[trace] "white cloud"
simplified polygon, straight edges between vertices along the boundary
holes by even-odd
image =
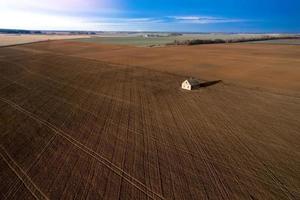
[[[107,0],[31,0],[0,0],[0,28],[22,29],[43,30],[105,30],[109,29],[108,24],[104,23],[101,17],[96,18],[102,22],[95,24],[91,19],[95,14],[95,13],[103,15],[109,13],[111,16],[119,12],[117,7],[121,5],[114,5],[118,0],[111,1]]]
[[[120,16],[120,9],[118,10],[122,5],[117,3],[123,0],[65,0],[0,0],[0,28],[20,29],[43,30],[80,30],[103,31],[115,31],[146,30],[171,30],[175,27],[183,27],[187,25],[198,24],[225,23],[241,22],[242,20],[236,19],[212,17],[210,16],[195,16],[149,17],[144,17],[138,18],[128,17],[122,18],[113,16]]]
[[[90,24],[93,28],[97,30],[110,31],[127,31],[146,30],[150,30],[157,25],[165,23],[164,21],[158,19],[152,18],[96,18],[94,19],[87,19],[86,23]]]
[[[3,9],[9,10],[28,11],[40,11],[38,12],[45,11],[63,11],[70,12],[89,11],[99,9],[97,10],[102,10],[113,7],[112,1],[106,0],[96,1],[98,0],[0,0],[0,7]]]
[[[55,30],[53,29],[66,30],[71,29],[73,30],[78,29],[87,28],[82,18],[63,16],[52,15],[46,14],[33,13],[21,11],[16,12],[12,11],[6,12],[5,10],[4,12],[0,12],[0,19],[8,19],[6,20],[1,20],[0,23],[0,27],[2,28],[23,29],[27,29],[40,30],[38,29]]]
[[[43,30],[69,30],[104,31],[127,31],[141,29],[146,30],[144,29],[150,30],[152,26],[161,22],[160,20],[151,18],[116,18],[94,17],[86,17],[52,14],[34,12],[18,11],[2,11],[0,14],[0,19],[10,19],[8,20],[0,20],[0,28],[15,29]]]
[[[219,17],[207,16],[173,16],[169,18],[171,18],[180,23],[195,24],[205,24],[222,23],[227,23],[242,22],[246,20],[239,19],[223,18]]]

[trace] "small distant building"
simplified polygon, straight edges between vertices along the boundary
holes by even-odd
[[[199,87],[201,83],[199,80],[193,78],[189,78],[191,79],[185,80],[182,84],[182,89],[189,90],[193,90],[199,88]]]

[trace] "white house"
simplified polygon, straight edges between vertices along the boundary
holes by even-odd
[[[188,90],[192,90],[198,88],[200,85],[200,81],[196,79],[187,79],[189,80],[185,80],[182,84],[182,89]]]

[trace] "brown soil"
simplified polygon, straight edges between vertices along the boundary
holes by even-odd
[[[0,198],[53,199],[214,199],[299,199],[300,195],[299,150],[300,142],[300,82],[300,47],[289,45],[234,44],[230,45],[211,45],[188,47],[144,48],[91,44],[75,42],[55,41],[0,49]],[[223,80],[223,82],[191,92],[184,91],[179,88],[182,81],[189,76],[210,80]]]

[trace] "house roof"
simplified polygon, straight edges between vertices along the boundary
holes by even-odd
[[[199,85],[201,82],[199,80],[195,79],[189,79],[187,80],[190,85],[193,86]]]

